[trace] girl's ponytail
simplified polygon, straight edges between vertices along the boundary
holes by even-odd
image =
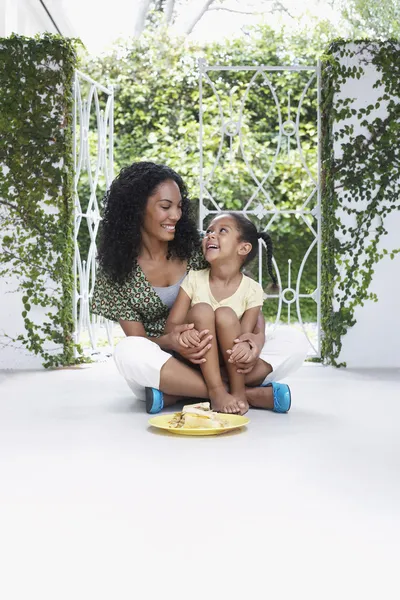
[[[262,239],[266,245],[267,251],[267,266],[268,272],[273,282],[273,289],[278,287],[277,283],[277,279],[273,271],[272,259],[273,255],[273,246],[272,241],[270,235],[266,232],[258,232],[257,235],[258,239]]]

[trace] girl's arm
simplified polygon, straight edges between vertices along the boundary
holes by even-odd
[[[258,358],[265,343],[265,319],[260,306],[257,318],[255,326],[253,330],[249,329],[245,332],[242,325],[242,334],[233,342],[236,344],[243,341],[247,341],[254,350],[254,361]]]
[[[176,325],[180,325],[185,322],[185,319],[190,307],[190,303],[191,301],[187,293],[181,288],[180,289],[177,298],[174,303],[171,309],[166,323],[165,332],[166,334],[172,331],[172,330]]]
[[[245,311],[241,319],[241,334],[239,338],[235,339],[233,348],[226,352],[230,355],[229,362],[232,363],[246,363],[250,361],[256,350],[256,345],[252,339],[252,338],[256,337],[253,333],[257,323],[260,311],[260,307],[256,306]]]
[[[261,348],[264,345],[265,341],[265,318],[260,307],[259,315],[258,316],[257,323],[254,329],[253,334],[257,335],[261,344]]]
[[[241,321],[241,335],[234,341],[234,345],[231,351],[229,351],[230,357],[230,361],[237,364],[239,373],[247,374],[253,369],[259,356],[265,342],[265,321],[260,307],[256,307],[247,310],[244,314]],[[246,352],[244,347],[248,344],[249,348]]]
[[[256,329],[260,329],[257,327],[260,313],[260,307],[254,307],[245,311],[241,319],[241,334],[255,333],[257,336]]]

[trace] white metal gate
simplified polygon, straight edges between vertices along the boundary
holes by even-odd
[[[97,351],[99,327],[104,324],[108,345],[112,347],[112,323],[90,313],[90,307],[94,287],[96,271],[96,238],[101,218],[99,206],[104,193],[109,187],[113,179],[113,118],[114,92],[112,86],[105,87],[80,71],[76,71],[74,81],[73,149],[74,157],[74,298],[73,310],[75,328],[74,335],[74,342]]]
[[[288,229],[284,219],[291,219],[297,230],[304,225],[304,254],[300,258],[295,251],[286,253],[285,260],[273,261],[279,284],[279,294],[268,293],[264,282],[265,299],[276,304],[275,326],[287,316],[287,322],[302,329],[309,342],[311,356],[320,356],[320,272],[321,268],[320,201],[320,66],[210,66],[202,58],[199,62],[200,126],[200,190],[199,227],[204,230],[206,220],[222,210],[237,210],[255,222],[260,230],[270,230],[275,222],[275,237],[280,234],[279,222]],[[266,266],[264,244],[260,239],[258,270],[254,274],[262,285],[265,280]],[[265,118],[266,126],[252,120],[252,110],[260,100],[268,109]],[[299,184],[291,196],[282,192],[281,186],[290,177]],[[230,197],[230,181],[238,192],[239,199]],[[305,290],[302,281],[306,267],[310,283]],[[256,126],[258,132],[252,141],[248,142],[252,127]],[[302,314],[307,309],[308,316],[309,323],[305,323]],[[297,89],[297,98],[293,101],[293,89]],[[306,123],[301,122],[306,115]]]

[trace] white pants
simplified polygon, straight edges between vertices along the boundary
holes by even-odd
[[[141,400],[145,400],[144,387],[159,388],[161,367],[171,358],[171,354],[162,350],[157,344],[145,338],[136,336],[129,336],[120,341],[114,350],[114,358],[119,371],[126,381],[135,396]],[[267,330],[265,342],[260,358],[271,365],[273,370],[267,377],[265,381],[281,381],[299,368],[306,358],[309,346],[304,334],[287,326],[282,326],[270,331]]]

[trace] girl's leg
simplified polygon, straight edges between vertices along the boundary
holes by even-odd
[[[239,413],[246,409],[247,402],[238,399],[226,391],[221,376],[216,329],[215,313],[211,306],[205,303],[199,303],[192,307],[189,312],[187,318],[188,322],[193,322],[197,330],[201,330],[208,329],[213,338],[211,342],[211,348],[207,354],[207,361],[200,366],[206,384],[213,409],[218,411],[230,413]]]
[[[160,388],[164,393],[164,405],[167,406],[175,403],[179,401],[181,397],[200,398],[209,398],[207,387],[202,375],[198,371],[171,357],[164,365],[161,370],[160,381]],[[272,387],[259,387],[271,370],[268,364],[260,359],[254,368],[244,379],[246,385],[244,399],[244,404],[240,404],[240,413],[245,414],[249,405],[254,408],[274,409],[274,404],[273,391]],[[237,396],[231,387],[231,393],[243,403],[242,397]],[[229,382],[232,382],[228,368]],[[209,352],[207,355],[207,362],[209,359]],[[232,347],[232,344],[227,349]]]
[[[245,378],[243,374],[237,372],[237,367],[235,364],[228,362],[229,358],[227,351],[233,347],[235,339],[241,335],[241,324],[235,312],[230,307],[220,307],[215,312],[215,321],[217,338],[225,366],[228,376],[231,394],[239,401],[243,403],[244,408],[241,412],[243,415],[248,409],[248,403],[246,399],[245,386]]]

